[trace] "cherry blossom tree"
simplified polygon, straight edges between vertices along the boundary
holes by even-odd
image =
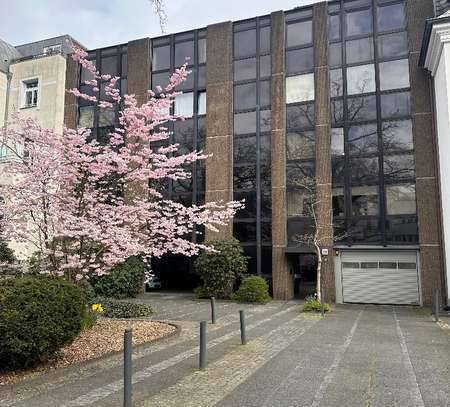
[[[102,100],[74,89],[69,91],[77,97],[94,103],[101,109],[118,109],[119,126],[111,131],[106,140],[96,140],[89,129],[81,128],[76,130],[65,128],[62,135],[41,126],[33,119],[17,117],[3,132],[0,139],[14,158],[2,168],[10,182],[0,187],[0,196],[3,196],[1,227],[7,239],[33,246],[45,259],[44,272],[78,280],[93,274],[100,275],[107,273],[109,269],[131,256],[139,255],[148,260],[169,253],[193,256],[203,249],[210,250],[214,248],[192,242],[189,237],[199,224],[212,232],[228,223],[243,204],[239,202],[208,202],[203,205],[186,206],[165,198],[161,187],[168,179],[173,181],[187,179],[192,176],[187,169],[196,161],[207,158],[202,152],[179,153],[177,144],[155,147],[170,136],[166,126],[168,122],[185,119],[168,113],[177,93],[176,88],[185,80],[188,73],[185,66],[177,69],[164,89],[158,87],[156,92],[149,91],[147,101],[140,106],[133,95],[121,96],[116,86],[119,78],[99,74],[85,52],[77,48],[72,55],[93,78],[85,82],[96,94],[102,85],[107,96]]]

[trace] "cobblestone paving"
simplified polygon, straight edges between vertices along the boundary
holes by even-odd
[[[136,348],[134,354],[133,394],[135,406],[194,407],[282,407],[305,406],[316,407],[389,406],[446,407],[450,405],[450,331],[434,323],[428,311],[416,308],[384,306],[340,306],[324,319],[319,316],[300,313],[301,305],[296,302],[273,302],[265,306],[241,305],[230,302],[217,302],[218,317],[217,324],[208,326],[208,369],[198,372],[198,321],[210,319],[210,305],[208,301],[195,301],[191,295],[172,293],[153,293],[141,296],[137,301],[150,302],[155,308],[155,319],[171,321],[182,327],[180,335],[152,344]],[[122,407],[122,355],[115,355],[101,360],[55,372],[0,390],[0,406],[72,407],[79,406]],[[249,344],[240,346],[239,309],[246,309]]]

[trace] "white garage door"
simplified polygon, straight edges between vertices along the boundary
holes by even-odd
[[[418,269],[417,262],[417,252],[385,252],[344,251],[341,258],[343,302],[358,303],[397,304],[419,304],[420,299],[419,294]]]

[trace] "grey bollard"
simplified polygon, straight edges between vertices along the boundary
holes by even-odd
[[[207,364],[206,353],[206,329],[207,325],[206,321],[201,321],[200,324],[200,343],[199,364],[199,369],[201,370],[205,369]]]
[[[435,291],[435,302],[434,307],[435,321],[437,322],[439,321],[440,307],[440,292],[439,288],[436,288]]]
[[[323,286],[321,283],[320,288],[320,301],[321,315],[323,318],[325,313],[324,310],[324,293]]]
[[[215,324],[216,322],[216,308],[215,297],[211,297],[211,318],[212,324]]]
[[[124,403],[124,407],[132,407],[132,329],[126,329],[124,333]]]
[[[246,331],[245,318],[245,314],[243,310],[241,310],[239,311],[240,317],[240,321],[241,339],[241,344],[244,345],[247,343],[246,336]]]

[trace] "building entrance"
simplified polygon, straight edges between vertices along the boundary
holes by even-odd
[[[310,295],[314,295],[316,290],[317,274],[317,258],[315,254],[309,253],[301,253],[293,256],[292,263],[294,275],[294,292],[295,298],[304,299]]]

